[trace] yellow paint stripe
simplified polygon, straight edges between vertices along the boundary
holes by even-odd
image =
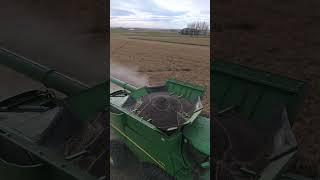
[[[154,161],[162,168],[165,169],[164,165],[161,161],[161,163],[159,162],[146,151],[142,148],[135,142],[128,137],[127,135],[114,125],[111,123],[110,123],[113,128],[117,130],[120,134],[126,138],[137,147],[147,155]]]

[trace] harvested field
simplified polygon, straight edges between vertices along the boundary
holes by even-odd
[[[146,30],[142,29],[130,30],[118,28],[111,28],[111,33],[114,38],[115,35],[128,36],[149,36],[153,37],[170,36],[172,37],[180,35],[175,31],[163,30]]]
[[[161,85],[165,84],[165,80],[171,77],[205,86],[207,87],[205,96],[203,101],[206,112],[209,112],[210,103],[209,100],[210,85],[209,56],[210,48],[208,47],[194,46],[179,44],[168,43],[152,41],[144,41],[132,39],[129,39],[118,37],[113,38],[111,34],[111,63],[115,63],[120,64],[126,67],[135,67],[138,73],[147,76],[151,86]]]
[[[210,46],[210,36],[197,36],[181,35],[177,32],[154,30],[155,31],[148,31],[142,30],[138,31],[138,30],[134,31],[130,31],[117,29],[112,29],[114,30],[111,30],[112,37],[116,38],[127,39],[146,40],[153,41],[170,43],[183,44],[191,45],[206,46]]]
[[[141,37],[137,36],[133,36],[128,38],[130,39],[145,40],[154,41],[171,43],[184,44],[202,46],[210,46],[210,38],[204,37],[192,37],[188,36],[178,37],[147,37],[143,36]]]

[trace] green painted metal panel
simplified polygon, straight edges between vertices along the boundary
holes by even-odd
[[[125,114],[123,113],[118,113],[110,112],[110,123],[111,123],[117,127],[121,130],[124,131],[124,125],[126,121],[125,116]]]
[[[270,112],[275,105],[282,104],[286,106],[288,111],[288,117],[292,125],[297,116],[299,109],[303,102],[307,90],[307,86],[306,82],[297,80],[274,74],[223,61],[215,59],[211,63],[211,90],[214,108],[218,111],[226,108],[235,106],[244,117],[260,125],[267,125],[267,123],[273,123],[270,120]],[[260,176],[259,180],[311,180],[305,177],[291,174],[282,174],[287,164],[294,156],[295,152],[291,152],[271,162],[264,170]],[[250,174],[255,173],[250,171]]]
[[[116,116],[116,113],[111,113],[110,118],[111,127],[116,133],[127,145],[132,152],[137,156],[140,161],[144,162],[148,162],[154,164],[159,167],[164,169],[165,171],[174,176],[178,176],[180,180],[184,179],[187,180],[183,174],[187,174],[190,178],[192,176],[189,172],[192,167],[185,164],[186,160],[183,159],[182,154],[182,135],[181,131],[177,131],[169,136],[161,131],[148,122],[135,115],[123,108],[118,104],[111,103],[111,109],[115,109],[120,112]],[[179,171],[182,171],[179,176],[178,173]],[[120,98],[126,98],[125,96]]]
[[[137,90],[132,92],[130,95],[134,100],[136,100],[143,96],[147,95],[148,93],[148,92],[147,88],[141,88],[137,89]]]
[[[232,106],[238,106],[241,113],[249,119],[251,120],[263,122],[270,118],[268,109],[270,110],[273,106],[279,103],[286,105],[290,122],[293,123],[304,98],[306,92],[307,86],[305,82],[278,75],[273,74],[239,65],[230,63],[215,59],[211,64],[211,78],[213,83],[212,90],[212,96],[215,108],[222,109]]]
[[[169,136],[153,128],[148,124],[142,120],[137,120],[137,117],[125,116],[126,121],[124,129],[124,133],[132,140],[137,144],[134,144],[129,142],[130,146],[136,150],[132,151],[138,154],[136,155],[143,161],[147,161],[162,167],[171,173],[172,168],[173,170],[172,164],[169,158],[168,154],[180,154],[179,149],[180,151],[180,141],[182,138],[181,133],[173,134]],[[138,144],[142,149],[136,147]]]
[[[193,146],[201,152],[207,155],[210,155],[210,120],[207,118],[199,116],[194,122],[184,127],[183,132],[184,136],[188,139]]]
[[[165,86],[166,86],[168,91],[173,93],[176,95],[181,96],[184,98],[192,101],[197,100],[198,97],[202,97],[204,93],[205,89],[205,87],[201,86],[186,82],[181,81],[174,79],[168,79],[166,82]]]
[[[82,120],[84,121],[89,120],[95,118],[97,114],[103,110],[108,104],[107,100],[108,96],[107,91],[107,85],[106,83],[102,83],[86,90],[81,92],[81,94],[76,95],[68,97],[66,100],[66,102],[71,111],[75,114]]]

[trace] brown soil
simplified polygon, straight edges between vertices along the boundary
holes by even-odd
[[[209,56],[210,48],[191,45],[176,44],[161,42],[121,38],[111,38],[111,62],[117,63],[127,67],[137,67],[139,73],[148,77],[150,86],[163,85],[168,78],[173,77],[178,78],[176,79],[187,81],[201,85],[206,86],[206,92],[203,103],[206,111],[209,112],[210,103],[209,100],[210,85]]]
[[[222,0],[215,3],[215,25],[217,32],[214,32],[213,41],[213,56],[217,58],[225,58],[231,61],[252,67],[306,81],[309,83],[309,90],[303,107],[299,117],[295,123],[293,128],[299,144],[299,151],[297,157],[298,161],[291,168],[300,173],[311,176],[315,176],[320,160],[320,120],[319,122],[320,114],[319,110],[320,104],[320,98],[319,94],[320,88],[320,54],[318,53],[320,49],[320,36],[317,35],[320,29],[319,24],[317,20],[320,15],[318,10],[320,5],[319,1],[313,0],[306,3],[302,1],[262,1],[256,2],[248,0],[240,1]]]
[[[131,39],[137,39],[146,40],[155,41],[171,43],[186,44],[192,45],[205,46],[210,46],[210,38],[192,37],[188,36],[184,37],[161,37],[143,36],[132,36],[128,38]]]

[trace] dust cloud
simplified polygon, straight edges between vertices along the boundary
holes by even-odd
[[[110,74],[111,76],[126,82],[133,85],[137,87],[149,86],[149,84],[148,77],[145,75],[138,72],[138,68],[136,67],[130,67],[115,63],[111,61],[110,66]],[[110,88],[112,89],[110,90],[115,90],[120,89],[115,86],[111,84]]]

